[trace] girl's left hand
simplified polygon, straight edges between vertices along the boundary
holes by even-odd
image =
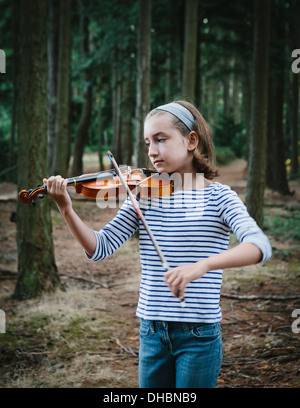
[[[203,261],[200,261],[195,263],[174,268],[165,273],[165,281],[168,285],[173,294],[177,297],[184,299],[184,295],[187,284],[194,280],[202,277],[208,270]]]

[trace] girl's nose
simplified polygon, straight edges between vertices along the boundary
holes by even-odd
[[[150,143],[149,146],[148,151],[148,155],[149,157],[153,157],[157,155],[157,148],[154,143]]]

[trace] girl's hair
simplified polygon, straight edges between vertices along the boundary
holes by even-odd
[[[192,104],[186,101],[178,100],[174,101],[174,102],[183,106],[191,112],[194,118],[194,126],[193,131],[195,131],[198,137],[198,144],[195,150],[194,149],[193,165],[195,169],[198,173],[203,173],[206,178],[210,180],[218,176],[217,168],[215,162],[215,154],[211,131],[207,123],[197,108]],[[179,129],[183,136],[188,136],[191,131],[187,127],[182,121],[172,114],[168,114],[172,117],[172,122],[173,126]],[[154,115],[169,113],[162,110],[154,109],[148,113],[146,120]]]

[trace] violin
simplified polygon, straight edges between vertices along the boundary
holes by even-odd
[[[122,195],[127,194],[126,189],[115,169],[96,173],[86,174],[76,177],[67,178],[67,186],[74,186],[77,194],[80,194],[87,198],[108,200],[110,198],[118,198]],[[158,174],[156,170],[144,168],[138,169],[133,169],[129,166],[124,166],[128,168],[122,174],[130,190],[134,190],[136,195],[143,197],[163,197],[171,194],[173,190],[173,181]],[[21,190],[18,197],[20,202],[26,204],[31,203],[35,205],[37,198],[42,199],[47,193],[47,185],[38,185],[35,189]]]
[[[89,198],[99,198],[99,191],[101,192],[100,198],[107,199],[112,197],[117,198],[122,194],[127,194],[130,199],[137,214],[144,226],[161,261],[163,269],[167,271],[171,269],[143,214],[139,207],[139,203],[131,191],[137,188],[136,195],[143,197],[161,197],[171,195],[174,189],[174,185],[173,180],[158,173],[153,169],[131,169],[129,166],[127,171],[123,174],[112,153],[108,151],[107,153],[114,169],[98,173],[84,175],[67,179],[67,186],[74,186],[77,193]],[[35,204],[35,198],[43,198],[47,191],[47,185],[40,186],[31,190],[22,190],[19,194],[19,200],[23,203],[27,204],[31,202]],[[185,308],[185,302],[183,298],[180,298],[180,288],[177,295],[180,299],[181,306]]]

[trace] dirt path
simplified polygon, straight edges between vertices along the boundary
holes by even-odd
[[[218,177],[218,181],[224,184],[230,185],[232,187],[241,187],[245,188],[246,186],[247,164],[245,160],[240,159],[227,166],[225,166],[219,167],[219,171],[220,177]]]
[[[18,302],[11,299],[15,284],[15,273],[17,269],[17,253],[15,239],[15,224],[9,220],[15,209],[16,188],[8,184],[0,200],[1,215],[0,252],[0,308],[6,312],[6,334],[0,334],[0,387],[97,387],[106,388],[137,387],[138,337],[139,322],[135,315],[138,293],[140,269],[137,238],[130,239],[111,257],[96,264],[87,261],[82,251],[70,235],[59,214],[53,210],[53,233],[57,266],[66,290],[28,301]],[[224,359],[217,387],[300,387],[300,334],[293,332],[293,311],[300,309],[300,285],[299,254],[300,240],[269,232],[274,254],[272,260],[267,263],[237,270],[227,270],[224,274],[221,303],[223,314],[222,326],[224,347]],[[117,209],[100,210],[94,203],[74,197],[74,208],[90,227],[100,229],[113,217]],[[218,181],[230,185],[243,197],[246,189],[245,161],[237,161],[233,165],[220,169],[221,176]],[[284,204],[291,199],[266,191],[267,205],[277,202],[282,206],[268,207],[268,215],[280,223],[296,215],[286,209]],[[291,201],[299,203],[299,186],[295,183],[296,194]]]

